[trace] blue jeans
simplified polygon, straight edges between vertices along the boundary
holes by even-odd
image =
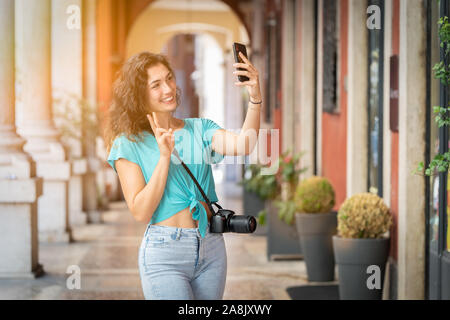
[[[226,250],[223,235],[219,233],[209,233],[209,223],[205,238],[201,238],[198,228],[182,228],[154,225],[148,225],[139,250],[139,269],[143,291],[145,299],[184,300],[200,299],[205,300],[210,299],[217,300],[222,299],[224,291],[227,271],[227,261]]]

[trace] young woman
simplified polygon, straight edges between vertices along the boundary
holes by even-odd
[[[175,147],[180,157],[195,177],[211,202],[218,201],[210,164],[220,161],[226,155],[249,155],[256,143],[256,139],[250,139],[252,132],[259,132],[261,96],[257,69],[242,55],[243,63],[234,64],[233,67],[246,69],[233,74],[247,76],[249,81],[236,83],[237,86],[246,86],[250,95],[249,106],[242,130],[239,135],[223,129],[211,120],[199,118],[178,119],[172,116],[179,103],[180,97],[173,70],[164,55],[143,52],[132,57],[124,64],[114,85],[112,104],[110,108],[105,137],[109,153],[108,162],[118,174],[125,199],[129,209],[136,220],[148,224],[139,251],[139,270],[145,299],[222,299],[225,285],[227,266],[226,250],[222,233],[209,233],[210,210],[191,178],[172,153]]]

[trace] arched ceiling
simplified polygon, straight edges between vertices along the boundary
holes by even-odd
[[[248,32],[239,18],[232,9],[222,1],[216,0],[158,0],[156,1],[148,1],[147,7],[143,8],[131,26],[128,32],[126,51],[127,57],[142,51],[160,52],[166,42],[172,37],[177,34],[196,33],[204,33],[212,35],[224,51],[230,50],[232,42],[240,42],[248,44],[249,40]],[[140,5],[142,6],[145,2],[141,0]]]

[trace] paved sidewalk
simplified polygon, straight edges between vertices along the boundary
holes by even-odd
[[[36,279],[20,280],[0,279],[0,299],[143,299],[137,265],[138,249],[146,226],[135,222],[128,210],[125,202],[116,202],[110,204],[110,210],[104,214],[104,224],[90,224],[73,228],[73,234],[76,242],[68,244],[39,244],[39,260],[45,271],[45,275]],[[266,261],[266,236],[225,233],[225,237],[228,260],[228,271],[224,299],[228,300],[253,299],[261,300],[276,299],[291,299],[286,291],[287,287],[308,284],[304,261]],[[228,186],[218,185],[217,191],[221,205],[238,213],[242,212],[241,188],[234,185]],[[67,290],[66,282],[68,275],[67,270],[72,264],[81,268],[81,289]]]

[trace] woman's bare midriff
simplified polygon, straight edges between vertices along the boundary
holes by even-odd
[[[169,218],[160,222],[154,224],[157,225],[174,227],[183,228],[197,228],[198,226],[198,221],[194,220],[192,217],[192,213],[189,212],[189,207],[188,207],[184,209],[175,214]],[[208,216],[208,220],[209,222],[212,215],[205,202],[201,201],[199,202],[203,205],[206,210]]]

